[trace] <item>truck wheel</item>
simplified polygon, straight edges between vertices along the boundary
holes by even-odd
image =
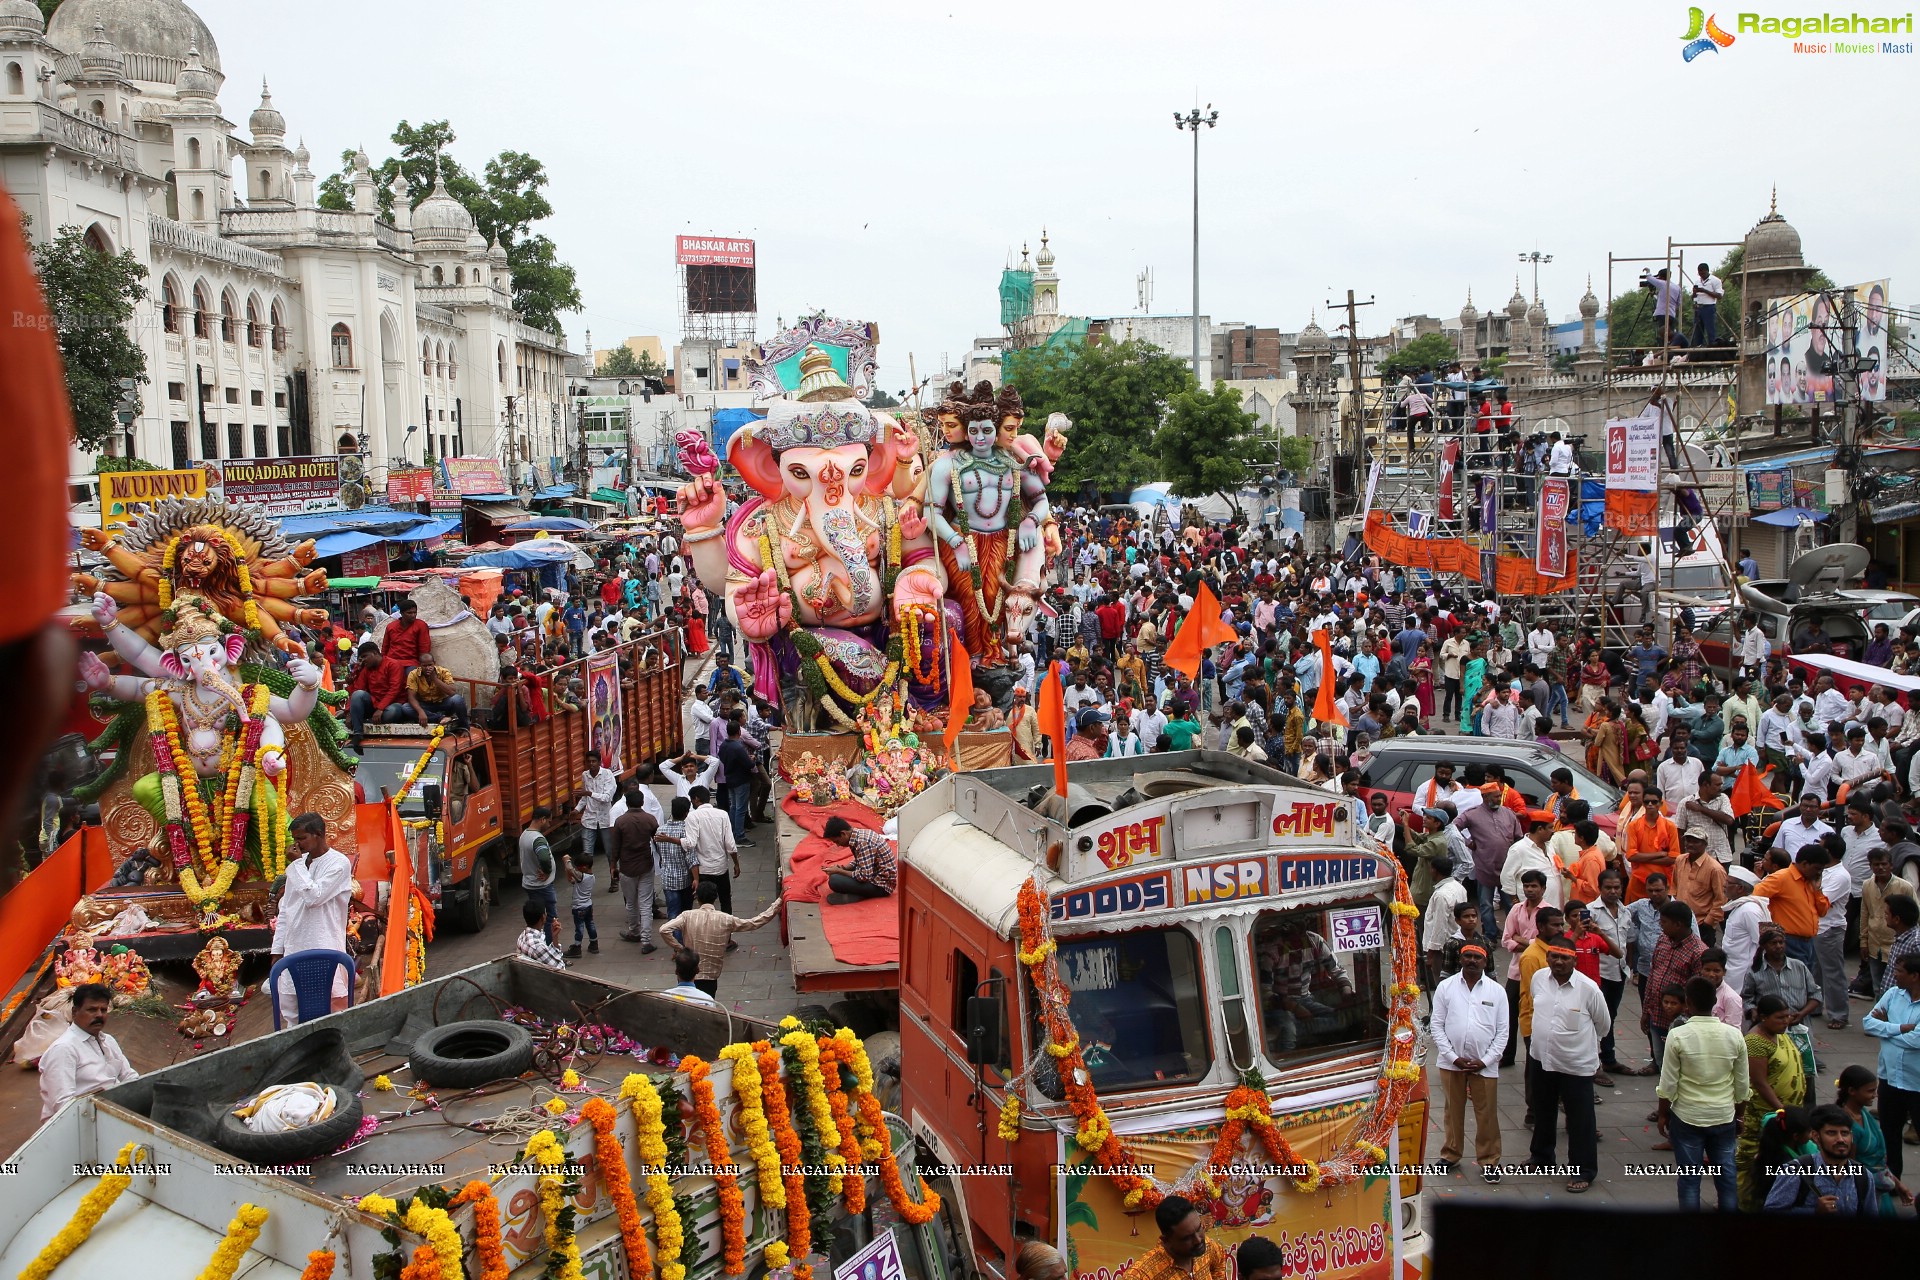
[[[332,1153],[354,1136],[363,1117],[363,1103],[356,1093],[335,1086],[339,1103],[333,1114],[324,1121],[299,1129],[276,1133],[258,1133],[251,1130],[227,1108],[223,1108],[212,1138],[213,1145],[236,1158],[263,1166],[298,1164]]]
[[[471,1020],[449,1023],[432,1029],[415,1041],[409,1061],[414,1076],[433,1085],[450,1088],[471,1088],[497,1080],[518,1077],[532,1067],[533,1047],[530,1032],[517,1024],[494,1021]]]
[[[454,922],[462,931],[478,933],[484,930],[490,918],[497,892],[494,867],[491,858],[483,856],[476,859],[469,878],[468,889],[454,915]]]

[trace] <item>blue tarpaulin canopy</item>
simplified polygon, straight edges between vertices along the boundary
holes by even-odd
[[[385,541],[381,535],[355,531],[347,531],[323,535],[315,540],[315,554],[319,557],[337,556]]]
[[[1830,513],[1814,509],[1801,507],[1788,507],[1761,514],[1753,515],[1749,517],[1751,523],[1781,527],[1796,527],[1801,520],[1816,522],[1825,521]]]
[[[449,519],[438,519],[424,522],[402,532],[387,535],[387,540],[394,542],[419,542],[441,537],[459,528],[460,521]]]
[[[569,565],[577,551],[571,544],[557,539],[535,539],[504,550],[474,554],[465,561],[466,566],[496,567],[510,569],[531,569],[552,565]]]
[[[711,414],[712,447],[715,454],[724,460],[729,440],[742,427],[763,419],[764,415],[745,409],[717,409]]]
[[[525,532],[538,531],[561,532],[581,532],[592,528],[591,522],[571,517],[549,516],[540,516],[505,527],[505,532]]]
[[[563,499],[575,496],[577,491],[576,486],[561,484],[548,486],[539,490],[533,494],[534,500],[540,500]]]
[[[419,524],[423,518],[417,511],[402,511],[387,507],[368,506],[360,509],[286,516],[279,520],[282,533],[293,540],[346,531],[377,532],[397,531]]]

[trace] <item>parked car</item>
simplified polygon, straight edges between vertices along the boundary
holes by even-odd
[[[1920,598],[1908,592],[1873,589],[1849,589],[1838,593],[1847,599],[1859,602],[1861,615],[1870,628],[1877,623],[1887,623],[1891,632],[1896,632],[1920,607]]]
[[[1837,656],[1859,659],[1871,636],[1861,614],[1861,605],[1844,586],[1857,578],[1867,565],[1867,551],[1856,544],[1836,544],[1807,551],[1794,561],[1786,578],[1755,580],[1741,587],[1743,611],[1753,612],[1775,655],[1789,653],[1799,646],[1816,620]],[[1722,677],[1731,677],[1735,664],[1731,654],[1733,616],[1729,614],[1714,620],[1697,635],[1706,663]]]
[[[1443,761],[1454,765],[1456,782],[1467,764],[1500,765],[1532,811],[1545,813],[1552,790],[1550,776],[1556,769],[1567,768],[1573,775],[1576,794],[1590,804],[1594,820],[1609,834],[1616,829],[1620,790],[1591,773],[1576,754],[1555,752],[1535,742],[1436,735],[1389,739],[1374,744],[1362,791],[1366,797],[1378,790],[1387,793],[1389,810],[1397,815],[1411,807],[1416,789],[1433,778],[1435,765]]]

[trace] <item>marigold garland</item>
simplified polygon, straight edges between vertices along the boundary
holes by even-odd
[[[476,1280],[507,1280],[511,1268],[505,1256],[499,1206],[491,1187],[485,1180],[471,1180],[449,1203],[450,1208],[470,1203],[474,1205],[474,1249],[480,1265],[480,1272]]]
[[[332,1250],[321,1249],[309,1252],[307,1265],[302,1270],[300,1280],[330,1280],[335,1267],[336,1256]]]
[[[257,1239],[270,1214],[266,1209],[243,1203],[227,1227],[225,1236],[206,1266],[199,1274],[198,1280],[232,1280],[244,1256]]]
[[[432,1205],[424,1198],[416,1197],[409,1206],[403,1219],[406,1229],[426,1239],[438,1259],[439,1280],[464,1280],[462,1262],[463,1247],[459,1234],[446,1210]]]
[[[716,1104],[710,1076],[711,1065],[694,1055],[682,1058],[680,1070],[688,1076],[691,1098],[701,1130],[719,1201],[722,1226],[723,1270],[730,1275],[742,1274],[745,1264],[744,1206],[742,1193],[734,1174],[724,1126]]]
[[[431,1245],[424,1244],[416,1247],[411,1260],[399,1274],[399,1280],[440,1280],[440,1265],[438,1256]]]
[[[755,1167],[761,1203],[771,1209],[785,1209],[786,1199],[781,1168],[781,1154],[775,1146],[769,1130],[769,1118],[763,1099],[762,1072],[755,1060],[753,1046],[743,1043],[727,1045],[721,1052],[720,1059],[732,1063],[734,1096],[740,1110],[740,1120]]]
[[[552,1130],[542,1130],[531,1137],[525,1148],[526,1158],[550,1171],[537,1174],[536,1187],[541,1204],[548,1257],[546,1273],[553,1280],[583,1280],[581,1263],[567,1178],[559,1171],[566,1162],[564,1150]]]
[[[631,1280],[652,1280],[653,1264],[642,1220],[633,1192],[624,1154],[614,1130],[616,1118],[614,1108],[604,1098],[594,1097],[583,1106],[582,1115],[592,1126],[595,1136],[595,1159],[600,1178],[614,1207],[627,1259],[627,1274]]]
[[[997,1132],[999,1137],[1005,1142],[1014,1143],[1020,1139],[1022,1131],[1020,1122],[1021,1106],[1017,1095],[1009,1092],[1000,1110]]]
[[[872,1162],[880,1159],[890,1146],[884,1126],[875,1127],[857,1105],[858,1096],[874,1094],[875,1078],[869,1057],[862,1041],[847,1028],[839,1028],[834,1035],[839,1046],[838,1056],[853,1072],[856,1084],[854,1099],[855,1125],[863,1161]]]
[[[138,1150],[137,1144],[127,1143],[121,1147],[113,1162],[114,1171],[102,1174],[96,1186],[85,1195],[68,1222],[19,1274],[18,1280],[46,1280],[57,1266],[89,1238],[103,1216],[131,1183],[131,1175],[120,1171],[133,1164]]]
[[[844,1162],[840,1153],[842,1142],[826,1093],[818,1040],[814,1035],[801,1028],[797,1020],[789,1016],[781,1021],[780,1026],[785,1032],[780,1041],[784,1049],[791,1049],[800,1066],[800,1079],[794,1087],[803,1090],[801,1095],[814,1130],[822,1145],[825,1165],[834,1172],[828,1175],[828,1192],[839,1196],[843,1189],[841,1170]]]
[[[818,1038],[820,1069],[825,1085],[825,1093],[835,1130],[839,1137],[839,1154],[848,1171],[842,1174],[842,1191],[846,1210],[852,1214],[864,1213],[866,1202],[865,1178],[856,1167],[861,1163],[861,1149],[845,1092],[839,1052],[839,1042],[834,1036],[822,1036]]]
[[[797,1172],[804,1164],[802,1143],[793,1125],[784,1082],[780,1074],[781,1056],[767,1040],[754,1042],[753,1050],[758,1056],[758,1073],[763,1086],[765,1108],[770,1120],[780,1162],[783,1183],[782,1198],[787,1214],[787,1237],[766,1252],[769,1267],[783,1266],[796,1257],[803,1260],[811,1251],[811,1212],[806,1202],[804,1176]]]
[[[664,1173],[669,1155],[665,1135],[663,1102],[651,1079],[643,1074],[631,1073],[623,1080],[619,1097],[629,1103],[637,1122],[636,1154],[647,1179],[647,1201],[654,1225],[659,1280],[685,1280],[685,1267],[680,1260],[684,1248],[683,1225],[675,1203],[670,1178]]]

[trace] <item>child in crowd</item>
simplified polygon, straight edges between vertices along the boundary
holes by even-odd
[[[596,879],[594,874],[592,857],[588,855],[576,862],[570,857],[565,864],[572,889],[572,915],[574,927],[574,941],[565,953],[568,958],[580,958],[583,932],[589,940],[588,951],[597,954],[599,950],[597,928],[594,919],[594,895]]]

